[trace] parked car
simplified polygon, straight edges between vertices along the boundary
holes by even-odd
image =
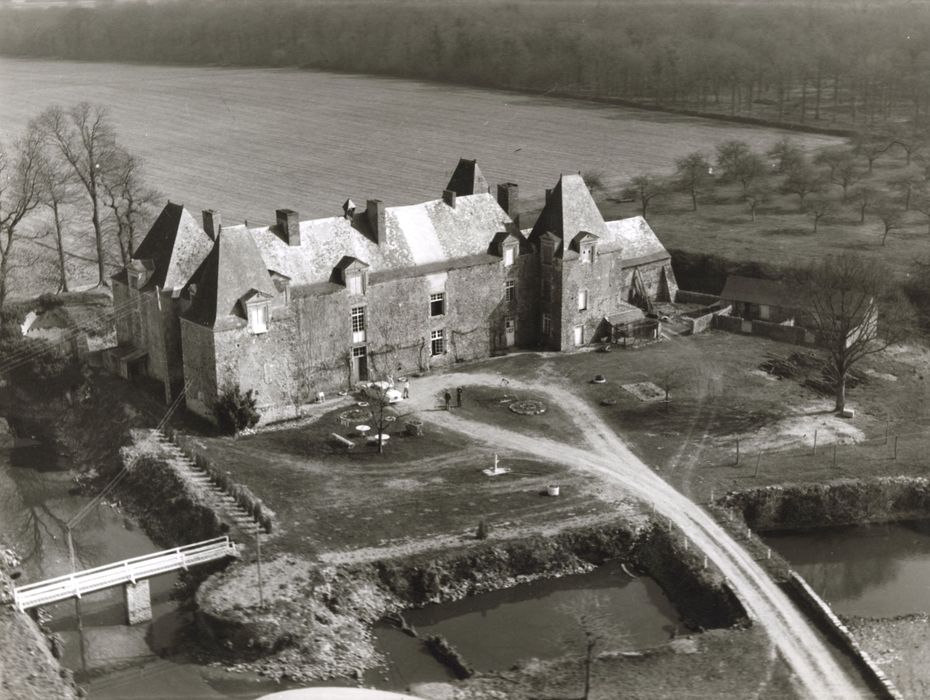
[[[393,404],[402,400],[402,396],[401,392],[394,388],[389,382],[382,381],[370,382],[365,389],[366,396],[375,401],[385,400],[389,404]]]

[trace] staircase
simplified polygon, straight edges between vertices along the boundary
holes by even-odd
[[[242,507],[232,495],[213,482],[209,474],[201,468],[160,430],[153,430],[153,438],[169,457],[172,466],[192,482],[200,486],[208,504],[230,524],[232,529],[236,530],[245,537],[256,537],[263,527],[249,512]]]

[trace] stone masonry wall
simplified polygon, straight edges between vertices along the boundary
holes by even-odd
[[[212,330],[183,319],[180,322],[181,336],[184,350],[183,359],[184,380],[190,383],[185,399],[188,409],[211,420],[213,419],[213,404],[218,392],[215,358],[214,334]]]
[[[577,258],[562,261],[562,323],[560,329],[560,349],[569,350],[574,348],[574,328],[580,325],[584,327],[583,344],[586,345],[595,340],[596,331],[605,317],[617,309],[617,302],[621,299],[623,290],[623,270],[619,253],[598,254],[592,262],[584,263]],[[578,295],[580,290],[587,290],[587,309],[578,311]]]

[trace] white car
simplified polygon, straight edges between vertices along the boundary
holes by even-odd
[[[375,401],[379,401],[383,399],[387,404],[392,404],[402,401],[402,396],[401,392],[392,387],[391,383],[384,381],[370,382],[365,389],[366,396]]]

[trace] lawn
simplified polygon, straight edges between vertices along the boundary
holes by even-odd
[[[404,432],[407,417],[401,413],[386,431],[391,437],[381,455],[375,446],[362,442],[339,417],[351,408],[343,407],[328,412],[315,421],[299,427],[270,431],[236,439],[207,437],[197,439],[214,462],[230,472],[234,480],[249,487],[276,511],[280,532],[269,541],[269,549],[311,555],[377,547],[383,556],[452,545],[472,540],[480,520],[485,520],[495,532],[539,530],[616,511],[597,497],[597,482],[593,477],[502,451],[498,459],[510,472],[489,478],[481,470],[494,465],[493,451],[472,444],[463,436],[426,424],[423,437],[411,437]],[[339,446],[330,436],[334,431],[357,442],[352,450]],[[547,483],[562,484],[562,495],[556,499],[545,495]],[[478,396],[469,392],[476,413]]]

